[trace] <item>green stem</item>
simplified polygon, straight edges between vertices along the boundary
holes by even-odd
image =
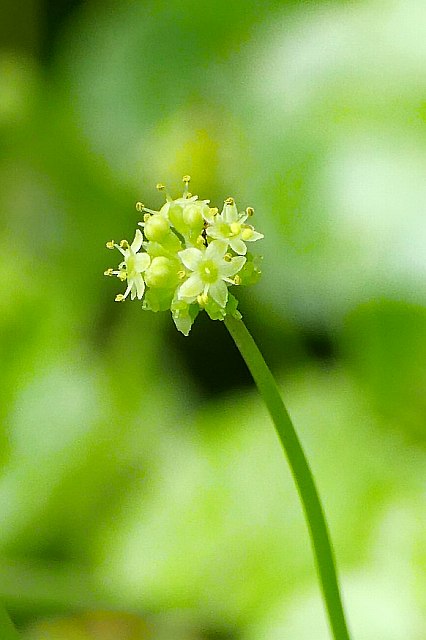
[[[19,640],[20,637],[5,609],[0,605],[0,636],[2,640]]]
[[[335,565],[334,557],[324,513],[309,465],[289,415],[284,405],[275,381],[258,348],[247,328],[241,320],[228,315],[225,319],[225,324],[248,367],[275,425],[278,435],[287,457],[303,506],[311,538],[324,599],[334,640],[350,640],[342,604]]]

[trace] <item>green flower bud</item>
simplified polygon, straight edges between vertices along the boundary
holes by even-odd
[[[169,225],[167,220],[163,217],[159,215],[153,215],[145,222],[144,231],[145,235],[148,240],[157,242],[161,243],[168,234],[169,232]]]
[[[184,208],[183,213],[183,220],[186,224],[191,230],[197,230],[199,233],[203,227],[203,218],[200,206],[194,203],[193,205],[190,205]]]
[[[146,284],[150,287],[168,289],[175,287],[179,282],[179,277],[178,272],[180,264],[164,256],[159,256],[153,258],[149,267],[146,272],[145,277]]]
[[[172,205],[169,209],[169,219],[171,223],[179,233],[184,234],[186,230],[186,224],[183,219],[183,208],[179,205]]]

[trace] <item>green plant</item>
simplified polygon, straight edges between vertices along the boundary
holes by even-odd
[[[123,258],[116,270],[108,268],[104,275],[115,276],[127,284],[125,293],[116,295],[116,301],[123,301],[127,298],[142,300],[142,308],[156,312],[170,309],[176,328],[187,336],[198,313],[204,309],[213,320],[223,320],[248,367],[275,425],[278,436],[288,459],[304,510],[313,547],[324,600],[327,610],[331,629],[335,640],[349,640],[337,576],[334,557],[325,516],[311,470],[290,417],[285,407],[274,379],[255,342],[247,329],[237,308],[238,302],[229,291],[229,287],[255,284],[260,276],[259,259],[248,253],[246,243],[264,238],[246,221],[255,213],[250,207],[240,214],[233,198],[226,198],[221,214],[217,208],[210,208],[208,200],[200,200],[188,192],[189,176],[183,176],[185,186],[183,196],[174,200],[167,194],[166,202],[158,212],[137,203],[137,210],[144,213],[144,220],[138,224],[143,228],[143,234],[138,228],[131,244],[124,240],[117,244],[111,241],[106,244],[109,249],[118,248]],[[164,191],[164,185],[160,184],[156,187]]]

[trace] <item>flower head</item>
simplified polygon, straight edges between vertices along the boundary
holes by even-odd
[[[125,293],[116,295],[116,300],[143,298],[143,308],[155,311],[170,309],[177,329],[187,336],[199,311],[204,309],[212,319],[224,319],[227,313],[239,317],[236,300],[229,291],[231,285],[246,285],[255,283],[260,275],[259,260],[247,253],[246,244],[264,237],[245,222],[254,211],[249,207],[245,213],[239,213],[233,198],[228,198],[220,215],[217,208],[209,206],[210,200],[200,200],[189,192],[189,176],[184,176],[184,190],[181,197],[173,199],[167,194],[165,203],[158,211],[146,208],[140,201],[136,206],[137,210],[144,213],[143,220],[138,223],[144,230],[144,234],[138,229],[131,244],[124,240],[118,245],[112,241],[107,243],[108,248],[117,248],[124,257],[117,270],[107,269],[105,275],[114,275],[128,284]],[[165,186],[159,184],[158,189],[164,192]]]

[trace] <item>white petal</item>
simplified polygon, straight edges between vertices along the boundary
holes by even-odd
[[[192,301],[203,291],[204,285],[203,281],[198,273],[193,273],[181,286],[178,293],[178,299]]]
[[[213,225],[213,226],[209,227],[208,226],[206,231],[208,236],[214,239],[222,240],[227,242],[227,238],[224,235],[217,227]]]
[[[167,219],[168,219],[168,216],[171,203],[170,202],[166,202],[161,208],[158,214]]]
[[[232,258],[231,262],[225,262],[220,268],[220,272],[221,276],[229,277],[234,275],[241,270],[244,265],[246,261],[246,258],[242,256],[237,256]]]
[[[131,245],[131,248],[134,253],[138,252],[142,245],[143,240],[143,236],[142,232],[138,229],[137,228],[135,235],[135,237]]]
[[[214,224],[216,215],[210,213],[210,208],[208,207],[205,209],[203,209],[202,213],[204,220],[210,224]]]
[[[203,258],[203,253],[201,250],[194,248],[189,248],[179,252],[177,252],[185,267],[192,271],[195,271]]]
[[[223,308],[225,307],[227,302],[228,296],[228,288],[223,280],[218,280],[218,281],[210,285],[209,290],[209,295]]]
[[[221,215],[224,221],[230,224],[234,222],[237,222],[239,219],[238,211],[236,206],[235,203],[233,205],[225,204]]]
[[[185,197],[178,198],[173,201],[173,204],[177,204],[181,206],[183,205],[184,206],[187,204],[192,203],[198,200],[198,196],[196,195],[190,197],[189,198]]]
[[[222,260],[225,254],[227,249],[228,243],[218,240],[213,240],[209,245],[206,250],[205,255],[206,259],[209,259],[215,262]]]
[[[146,270],[150,264],[150,258],[149,254],[145,253],[140,253],[135,256],[135,270],[138,274]]]
[[[251,242],[264,238],[264,235],[258,232],[254,231],[252,236],[246,241]]]
[[[142,299],[145,289],[145,283],[142,276],[139,274],[134,278],[134,282],[136,289],[137,297],[139,300]]]
[[[247,252],[247,248],[244,241],[239,238],[232,238],[234,239],[229,239],[229,243],[234,252],[240,255],[245,255]]]

